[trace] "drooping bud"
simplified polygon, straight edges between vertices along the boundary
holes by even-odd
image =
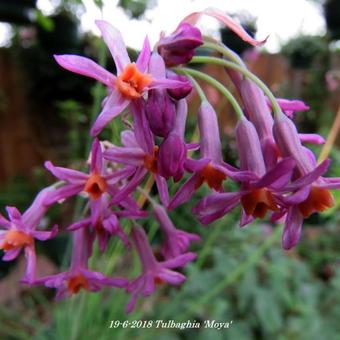
[[[184,22],[180,24],[174,32],[170,35],[168,37],[162,36],[161,37],[158,44],[158,51],[160,55],[165,59],[165,63],[168,67],[186,63],[190,61],[194,54],[197,47],[203,44],[202,36],[200,30],[192,25]]]
[[[166,90],[162,89],[154,89],[149,91],[147,100],[145,108],[149,123],[151,131],[156,135],[162,137],[166,137],[169,133],[173,127],[176,113],[175,102],[171,99]],[[160,55],[156,52],[154,52],[151,57],[149,65],[149,70],[154,78],[165,78],[165,66],[164,61]]]
[[[237,123],[235,134],[238,152],[239,151],[240,165],[241,170],[249,170],[253,172],[260,177],[264,175],[266,171],[264,160],[261,148],[259,137],[254,125],[244,117]]]
[[[219,129],[218,121],[216,113],[214,109],[208,101],[203,101],[200,107],[198,114],[198,123],[200,134],[200,148],[201,156],[208,158],[213,161],[217,163],[221,162],[222,158],[222,150]]]
[[[173,130],[169,134],[164,140],[159,149],[158,166],[160,175],[168,179],[168,178],[173,177],[175,182],[179,181],[182,177],[184,172],[184,164],[186,157],[186,151],[187,153],[186,145],[184,139],[184,133],[187,114],[187,104],[185,99],[183,99],[178,102],[177,107],[177,114],[175,124]]]
[[[165,90],[154,89],[149,91],[149,95],[146,104],[146,113],[148,118],[151,131],[156,135],[162,137],[166,137],[169,133],[173,127],[176,113],[175,108],[175,104],[168,94]]]
[[[178,100],[182,99],[189,95],[192,89],[192,85],[188,78],[183,75],[179,75],[171,71],[167,71],[167,79],[175,80],[183,82],[183,87],[175,89],[168,89],[167,91],[168,93],[173,99]]]

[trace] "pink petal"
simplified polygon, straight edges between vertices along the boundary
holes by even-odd
[[[147,171],[144,167],[140,167],[136,172],[127,185],[117,192],[112,192],[113,200],[112,198],[111,204],[120,204],[122,200],[123,200],[135,190],[138,185],[142,182],[147,172]]]
[[[55,225],[52,229],[51,231],[35,231],[31,232],[32,236],[37,239],[43,241],[50,239],[56,236],[58,232],[58,227]]]
[[[196,190],[196,186],[197,182],[199,179],[199,175],[195,174],[195,175],[191,176],[176,193],[173,197],[169,204],[168,209],[172,210],[173,209],[186,202],[192,197]]]
[[[166,179],[159,175],[155,175],[154,177],[155,177],[157,187],[160,198],[161,203],[165,206],[167,206],[169,203],[169,196],[167,183]]]
[[[323,144],[325,143],[325,139],[321,136],[317,134],[303,134],[299,133],[299,137],[301,142],[304,143],[316,144],[317,145]]]
[[[46,200],[46,204],[49,205],[53,204],[59,201],[70,197],[75,195],[79,193],[83,190],[84,186],[84,185],[73,184],[69,184],[62,187],[54,191],[48,196]]]
[[[2,261],[11,261],[17,257],[19,255],[22,248],[16,248],[9,250],[5,252],[4,256],[2,257]]]
[[[188,263],[194,261],[197,257],[197,255],[196,254],[192,252],[189,252],[178,256],[175,258],[165,261],[161,263],[162,266],[169,269],[183,267]]]
[[[151,49],[149,40],[147,36],[146,35],[144,42],[143,47],[137,59],[136,64],[140,72],[141,71],[143,73],[147,71],[148,66],[150,58],[151,53]]]
[[[123,146],[128,147],[139,147],[138,143],[137,142],[136,138],[133,132],[134,131],[129,130],[125,130],[121,132],[121,141],[123,145]]]
[[[111,87],[115,84],[116,77],[112,74],[90,59],[83,57],[75,55],[53,55],[58,64],[64,68],[72,72],[92,78],[97,80],[109,87]]]
[[[145,152],[139,147],[123,147],[113,146],[105,151],[104,154],[105,159],[121,164],[125,164],[135,166],[143,166],[144,162]]]
[[[95,138],[92,144],[91,153],[91,172],[97,172],[100,174],[102,173],[103,163],[103,158],[101,145],[98,139],[96,138]]]
[[[121,34],[117,29],[107,22],[100,20],[96,20],[96,24],[100,31],[104,40],[110,51],[115,63],[117,68],[118,74],[122,72],[126,65],[130,63],[130,59],[127,52],[126,47]]]
[[[295,246],[298,242],[300,238],[303,220],[303,216],[302,215],[299,211],[297,206],[292,206],[288,211],[288,212],[282,237],[282,245],[285,250],[288,250]]]
[[[36,255],[35,251],[34,246],[26,246],[25,248],[26,266],[25,279],[27,280],[28,284],[33,284],[36,276]]]
[[[63,181],[69,182],[75,184],[85,183],[88,177],[88,175],[82,172],[71,169],[60,167],[58,167],[54,166],[52,162],[48,161],[46,161],[44,165],[46,169],[50,171],[54,176]]]
[[[213,17],[221,22],[227,26],[231,30],[235,33],[243,40],[254,46],[261,45],[265,43],[268,37],[262,41],[258,41],[252,38],[233,18],[226,14],[222,11],[214,8],[208,8],[202,11],[192,13],[183,19],[180,23],[187,22],[191,24],[195,25],[199,18],[203,15],[207,15]]]
[[[92,127],[90,132],[91,136],[97,136],[102,130],[110,121],[121,113],[129,104],[129,100],[125,99],[119,91],[113,90],[111,94],[108,98],[102,110]]]
[[[7,229],[10,228],[11,224],[7,219],[2,216],[2,214],[0,214],[0,226]]]
[[[86,227],[91,224],[91,219],[89,218],[85,218],[87,219],[84,219],[80,221],[78,221],[70,225],[67,229],[69,231],[74,231],[83,227]]]
[[[183,274],[173,271],[165,269],[158,274],[158,277],[162,279],[168,283],[174,285],[179,285],[183,283],[186,279],[186,278]]]

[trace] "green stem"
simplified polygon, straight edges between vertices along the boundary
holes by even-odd
[[[207,41],[200,47],[214,50],[220,53],[231,61],[243,67],[245,67],[245,65],[241,58],[233,51],[220,43],[207,42]]]
[[[207,101],[207,99],[204,92],[201,87],[195,79],[186,72],[184,72],[184,73],[190,80],[194,86],[202,102],[203,101]]]
[[[188,74],[205,81],[216,88],[217,89],[227,98],[233,107],[238,117],[238,118],[242,118],[244,116],[241,108],[237,101],[229,90],[225,88],[225,86],[218,81],[214,79],[214,78],[200,71],[188,68],[180,67],[182,68],[174,68],[174,70],[178,73],[180,73],[186,75]]]
[[[221,59],[220,58],[210,57],[196,56],[198,57],[193,57],[190,63],[208,63],[220,65],[229,68],[233,69],[241,73],[246,77],[250,79],[256,83],[262,90],[271,102],[274,114],[278,115],[282,114],[281,109],[275,97],[266,85],[256,76],[248,70],[243,67],[232,62]]]

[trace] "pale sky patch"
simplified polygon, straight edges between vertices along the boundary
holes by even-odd
[[[117,7],[118,0],[104,0],[104,6],[102,14],[94,4],[92,0],[83,0],[86,10],[81,17],[81,26],[84,31],[92,31],[99,36],[99,31],[95,25],[95,20],[101,18],[110,22],[122,32],[126,44],[136,49],[140,49],[144,38],[147,33],[153,45],[157,41],[161,31],[171,33],[176,27],[181,19],[191,12],[204,9],[208,6],[219,8],[231,14],[236,13],[248,13],[257,19],[257,38],[262,39],[268,35],[270,36],[265,47],[272,52],[277,52],[283,43],[300,34],[323,34],[326,30],[321,6],[306,0],[287,0],[283,1],[261,0],[158,0],[158,4],[153,8],[147,10],[143,19],[139,20],[129,18],[122,9]],[[220,25],[215,19],[204,17],[199,21],[199,27],[206,33],[217,36]],[[38,7],[46,16],[52,13],[59,0],[38,0]],[[8,42],[10,31],[7,24],[0,23],[0,47]]]

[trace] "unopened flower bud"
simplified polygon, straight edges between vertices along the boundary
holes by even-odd
[[[182,64],[189,62],[193,56],[197,47],[203,44],[202,36],[200,30],[188,23],[181,23],[173,33],[167,37],[162,36],[158,44],[158,51],[160,55],[164,58],[166,66],[170,67],[171,66]]]
[[[175,80],[183,82],[183,87],[174,89],[168,89],[167,91],[170,96],[176,100],[184,99],[187,95],[188,96],[192,89],[192,85],[188,78],[183,75],[179,75],[171,71],[167,71],[167,79]]]

